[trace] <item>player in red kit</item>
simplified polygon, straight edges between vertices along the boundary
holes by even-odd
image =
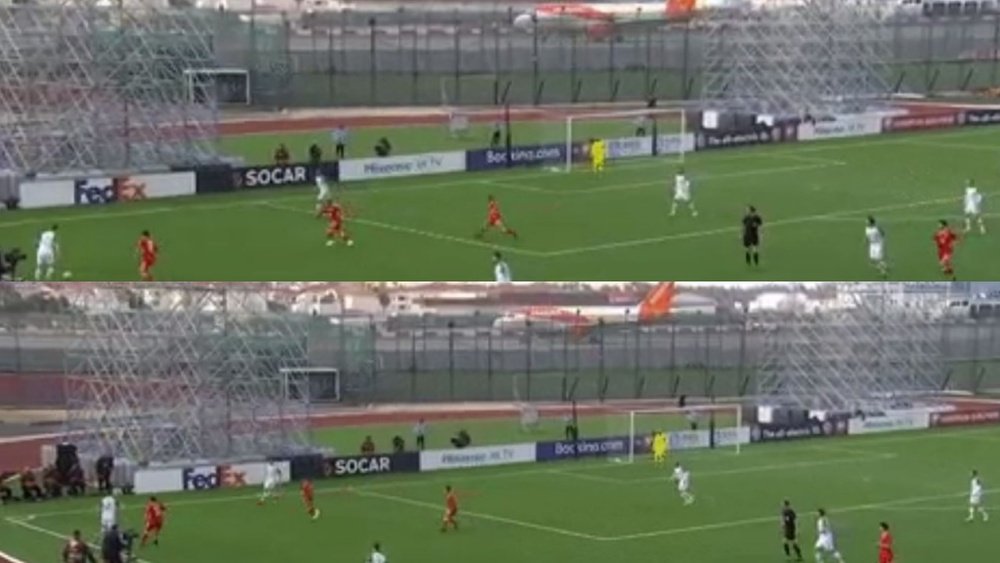
[[[456,519],[458,511],[458,504],[457,497],[451,486],[449,485],[445,487],[445,511],[442,523],[441,531],[446,532],[449,525],[457,532],[458,526]]]
[[[329,222],[328,228],[326,234],[328,239],[327,246],[332,246],[337,240],[341,240],[348,246],[353,246],[353,241],[344,228],[344,211],[340,203],[328,200],[321,209],[321,214],[327,218]]]
[[[937,245],[938,258],[942,271],[945,275],[955,279],[955,274],[952,261],[954,253],[954,248],[959,239],[958,235],[951,229],[946,220],[941,220],[939,228],[934,235],[935,244]]]
[[[512,237],[517,238],[518,236],[516,231],[506,226],[497,201],[492,195],[488,195],[488,202],[487,219],[485,224],[477,235],[477,238],[482,238],[488,230],[495,229],[499,230],[505,234]]]
[[[880,525],[879,554],[879,563],[893,563],[894,559],[893,543],[893,539],[889,529],[889,525],[885,522],[881,522]]]
[[[320,511],[314,506],[314,490],[312,482],[305,478],[301,483],[301,492],[303,500],[307,510],[307,514],[314,520],[320,516]]]
[[[145,510],[145,527],[141,538],[140,545],[144,547],[151,538],[154,545],[158,545],[159,536],[163,526],[166,509],[165,505],[152,495],[148,501]]]
[[[143,281],[153,281],[152,270],[153,266],[155,266],[159,249],[157,244],[152,238],[149,230],[143,231],[137,244],[140,260],[139,273]]]

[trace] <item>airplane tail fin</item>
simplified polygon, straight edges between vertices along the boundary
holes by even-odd
[[[697,0],[666,0],[666,10],[668,17],[685,17],[690,15],[696,10],[697,4]]]
[[[663,282],[658,285],[644,298],[639,307],[639,318],[640,322],[649,321],[663,317],[669,314],[672,309],[676,291],[675,282]]]

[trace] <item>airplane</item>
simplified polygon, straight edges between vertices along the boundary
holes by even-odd
[[[599,3],[577,2],[545,3],[535,6],[533,10],[519,14],[513,19],[513,27],[521,31],[538,34],[585,32],[590,39],[599,41],[615,36],[624,28],[643,26],[660,26],[667,23],[690,21],[706,11],[749,7],[756,9],[765,7],[778,8],[801,6],[803,0],[662,0],[658,2],[626,3]],[[955,0],[882,0],[890,9],[887,13],[907,15],[928,14],[933,8],[928,5],[962,3]],[[992,5],[998,0],[982,0],[982,4]],[[966,4],[980,4],[969,0]]]
[[[563,331],[568,330],[577,335],[585,334],[602,322],[606,325],[617,325],[631,323],[648,323],[665,317],[672,312],[677,289],[673,282],[663,282],[651,290],[640,303],[629,307],[614,306],[564,307],[532,307],[507,313],[495,320],[493,324],[495,329],[525,329],[529,326],[540,331]]]
[[[545,3],[537,5],[532,11],[520,14],[514,18],[513,25],[515,29],[533,33],[585,31],[590,38],[596,40],[605,39],[615,34],[621,27],[641,25],[660,25],[673,21],[685,21],[693,17],[698,11],[731,5],[734,0],[664,0],[660,2],[626,3]]]

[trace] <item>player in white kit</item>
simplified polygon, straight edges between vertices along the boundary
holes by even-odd
[[[692,217],[696,217],[698,214],[693,203],[691,192],[691,185],[689,180],[686,176],[683,167],[677,171],[674,181],[673,196],[673,200],[671,208],[671,216],[676,215],[677,209],[680,204],[686,204],[691,212]]]
[[[270,462],[265,466],[265,471],[262,494],[258,502],[259,505],[269,499],[274,499],[279,496],[277,491],[278,487],[281,482],[281,471],[275,463]]]
[[[976,470],[973,470],[970,485],[969,512],[967,522],[973,522],[977,512],[985,523],[990,517],[983,506],[983,498],[984,490],[982,482]]]
[[[692,505],[695,499],[691,489],[691,479],[690,472],[679,463],[676,463],[673,473],[672,479],[676,484],[678,493],[682,499],[685,505]]]
[[[36,255],[36,259],[35,280],[51,279],[55,269],[55,265],[59,252],[57,237],[58,225],[53,225],[51,228],[45,231],[40,235]]]
[[[963,202],[965,221],[965,233],[971,232],[974,222],[977,223],[979,230],[981,234],[986,234],[986,228],[982,213],[983,195],[974,184],[974,180],[969,180],[966,187]]]
[[[498,251],[494,253],[494,275],[496,283],[512,283],[512,276],[510,268],[506,261],[502,257],[501,253]]]
[[[371,553],[367,559],[365,563],[386,563],[387,559],[381,551],[381,547],[379,543],[375,543]]]
[[[869,260],[878,270],[883,277],[888,276],[888,268],[885,256],[885,236],[884,232],[873,216],[868,216],[867,225],[865,231],[865,236],[868,243],[869,251]]]
[[[315,175],[315,183],[317,190],[317,199],[316,205],[317,215],[320,215],[326,202],[330,200],[330,188],[326,179],[321,170],[317,169]]]
[[[824,561],[826,556],[830,556],[836,562],[843,563],[843,558],[836,548],[834,534],[829,519],[826,514],[824,509],[819,509],[817,521],[817,540],[815,545],[816,561],[820,563]]]
[[[109,495],[102,498],[100,506],[100,516],[102,536],[109,531],[117,524],[119,507],[116,497]]]

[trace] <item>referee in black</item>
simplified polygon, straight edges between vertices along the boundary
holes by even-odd
[[[793,549],[797,562],[803,561],[802,552],[797,540],[797,515],[791,505],[790,500],[784,500],[781,513],[781,517],[783,536],[783,547],[786,558],[791,558],[791,553]]]
[[[763,220],[753,205],[749,205],[747,211],[742,220],[743,232],[742,238],[745,251],[745,258],[746,264],[755,266],[759,265],[760,230],[763,224]]]

